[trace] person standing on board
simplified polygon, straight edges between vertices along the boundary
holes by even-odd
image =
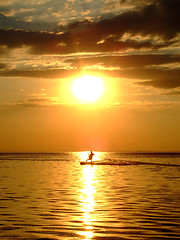
[[[91,160],[91,164],[92,163],[92,159],[95,154],[92,152],[92,149],[89,155],[87,161],[86,159],[86,163],[88,160]]]

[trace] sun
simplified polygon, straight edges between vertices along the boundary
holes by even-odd
[[[96,101],[103,95],[104,91],[104,85],[102,79],[99,77],[85,75],[81,77],[74,80],[72,86],[72,91],[75,97],[84,102],[94,102]]]

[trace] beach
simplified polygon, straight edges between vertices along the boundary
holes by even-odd
[[[66,153],[0,153],[0,182],[1,186],[0,199],[0,239],[7,240],[12,239],[41,240],[39,239],[54,240],[65,239],[114,240],[118,239],[125,240],[135,240],[140,239],[144,240],[157,239],[179,239],[180,235],[180,154],[132,154],[103,152],[95,152],[94,161],[98,161],[111,163],[125,161],[132,162],[132,164],[126,165],[96,165],[98,166],[85,165],[81,166],[79,162],[87,160],[88,152],[70,152]],[[154,164],[145,164],[139,165],[133,164],[134,161]]]

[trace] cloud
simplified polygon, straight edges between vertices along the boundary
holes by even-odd
[[[0,36],[1,34],[0,43],[1,45],[6,46],[9,48],[16,48],[24,46],[30,46],[36,48],[40,48],[40,46],[49,48],[51,51],[56,48],[59,43],[59,35],[55,34],[51,34],[46,32],[26,32],[22,30],[14,30],[12,29],[8,30],[0,29]]]
[[[143,8],[136,10],[131,10],[118,15],[110,19],[106,19],[102,20],[96,24],[91,25],[89,35],[92,30],[96,28],[98,36],[102,39],[106,36],[111,34],[114,35],[121,36],[125,33],[129,33],[134,34],[140,33],[143,35],[149,35],[162,37],[162,38],[167,40],[172,39],[179,33],[180,29],[179,11],[177,10],[180,8],[180,4],[179,0],[158,0],[156,2],[143,7]],[[90,40],[93,37],[91,36]]]
[[[180,87],[180,81],[179,76],[177,79],[177,77],[173,79],[168,78],[170,79],[156,80],[152,80],[140,82],[136,82],[136,84],[151,86],[157,88],[162,88],[167,89]]]
[[[56,78],[65,78],[74,76],[79,74],[79,71],[77,70],[71,70],[59,69],[61,70],[56,69],[54,70],[26,70],[12,70],[0,71],[0,76],[7,77],[26,77],[43,78],[47,78],[51,79]]]
[[[78,68],[95,65],[100,67],[98,68],[103,70],[101,71],[107,76],[118,78],[138,79],[142,81],[133,82],[135,84],[158,88],[168,89],[180,87],[180,68],[164,68],[163,65],[166,64],[176,63],[180,62],[180,55],[164,54],[149,54],[145,55],[134,55],[114,56],[88,57],[67,60],[73,67]],[[120,69],[118,70],[114,69],[115,67]]]
[[[0,22],[0,26],[7,29],[11,27],[15,29],[19,29],[20,28],[26,31],[34,30],[39,31],[53,31],[57,26],[59,22],[67,23],[72,21],[84,19],[84,17],[91,19],[98,18],[96,17],[101,16],[102,10],[102,5],[105,0],[93,1],[70,1],[60,0],[62,1],[57,0],[49,1],[50,0],[42,1],[33,1],[35,0],[27,1],[20,1],[16,0],[10,4],[7,3],[3,5],[0,2],[0,12],[7,17],[12,17],[6,19],[6,22]],[[26,24],[27,21],[31,21],[32,23]],[[88,13],[85,16],[80,13]]]
[[[0,12],[0,28],[5,29],[7,29],[6,30],[10,28],[15,29],[21,29],[25,31],[51,31],[56,27],[57,23],[58,22],[52,22],[54,23],[43,21],[38,21],[30,22],[23,20],[17,19],[16,17],[6,16]],[[25,11],[24,14],[26,14]]]
[[[165,94],[166,95],[173,95],[180,96],[180,90],[176,90],[178,91],[172,91]]]
[[[0,55],[6,55],[8,52],[7,48],[3,46],[0,46]]]
[[[176,109],[176,110],[180,108],[180,102],[166,101],[156,100],[158,101],[135,101],[123,104],[121,103],[117,103],[112,105],[111,107],[117,108],[121,108],[135,110],[142,110],[147,112],[148,111],[155,110],[159,110],[157,111],[164,109]]]
[[[61,108],[68,109],[70,108],[74,110],[77,108],[77,103],[67,103],[61,102],[59,98],[57,97],[50,97],[39,95],[35,95],[37,96],[30,96],[18,101],[6,104],[3,106],[9,107],[28,108],[37,108],[45,109],[54,108]],[[99,110],[102,109],[115,108],[128,109],[126,110],[131,109],[138,110],[136,109],[148,111],[154,109],[175,108],[179,108],[180,106],[180,102],[178,101],[174,102],[169,100],[169,101],[158,100],[154,101],[153,100],[149,101],[145,100],[134,100],[136,101],[131,101],[124,103],[120,102],[105,104],[100,104],[96,106]],[[86,108],[87,106],[91,106],[91,105],[79,103],[81,104],[78,107]],[[177,94],[179,95],[179,93],[177,90]]]
[[[180,87],[180,68],[173,68],[172,65],[173,64],[180,62],[180,55],[164,54],[145,54],[143,55],[106,56],[101,56],[101,57],[97,55],[92,57],[82,56],[74,56],[68,59],[67,59],[65,63],[69,64],[69,68],[57,69],[42,69],[42,66],[36,63],[36,67],[34,70],[33,66],[28,70],[19,70],[13,69],[9,70],[5,64],[1,62],[1,67],[0,76],[7,77],[18,77],[49,78],[49,79],[78,77],[84,71],[86,71],[86,74],[102,74],[110,78],[125,78],[129,79],[134,80],[134,84],[139,85],[149,86],[157,88],[170,89]],[[165,64],[170,64],[170,67],[164,67]],[[92,66],[100,66],[95,68]],[[92,68],[88,68],[89,65]],[[53,58],[50,60],[53,61]]]
[[[163,64],[180,63],[180,56],[171,54],[146,54],[132,55],[128,55],[116,56],[111,56],[115,52],[130,50],[148,50],[155,50],[160,49],[168,51],[170,46],[173,47],[178,46],[179,42],[178,38],[180,31],[180,20],[179,16],[180,0],[167,0],[147,1],[137,0],[138,7],[125,10],[119,14],[105,19],[100,19],[97,21],[90,21],[86,20],[73,22],[66,26],[58,26],[54,25],[55,32],[51,33],[47,31],[24,31],[23,24],[27,24],[27,28],[33,29],[33,23],[27,23],[19,21],[15,21],[15,18],[0,15],[0,22],[1,26],[10,24],[14,28],[18,25],[22,29],[0,29],[0,54],[3,54],[4,49],[25,48],[29,50],[31,54],[59,54],[59,55],[75,53],[94,53],[94,57],[77,57],[67,61],[73,69],[67,69],[41,70],[34,70],[33,67],[30,71],[12,69],[8,71],[8,69],[0,71],[0,76],[15,76],[45,78],[63,78],[78,74],[83,68],[95,65],[100,66],[98,72],[103,71],[108,76],[120,78],[129,78],[136,80],[135,84],[167,89],[176,88],[180,86],[180,69],[170,67],[164,68]],[[131,0],[125,1],[120,1],[124,5],[133,4]],[[97,53],[102,53],[100,58]],[[2,70],[6,65],[1,65]],[[84,6],[83,11],[88,10]],[[105,55],[109,52],[109,56]]]
[[[36,96],[34,97],[30,97],[25,99],[21,101],[16,102],[11,104],[11,106],[21,107],[26,108],[43,108],[58,107],[62,105],[58,100],[56,97]]]
[[[150,69],[140,69],[136,68],[138,69],[129,70],[129,77],[131,76],[135,78],[143,79],[143,81],[136,82],[135,84],[145,85],[154,87],[158,88],[162,88],[167,89],[180,87],[180,69],[156,69],[158,68]]]
[[[112,20],[115,24],[120,23],[120,29],[122,24],[122,33],[127,32],[129,32],[133,34],[140,33],[143,35],[145,35],[149,34],[159,36],[165,39],[171,39],[175,37],[180,30],[179,25],[180,21],[178,15],[179,15],[178,10],[180,6],[180,2],[177,0],[158,0],[153,3],[143,7],[142,9],[135,11],[130,11],[118,16]],[[116,31],[116,29],[112,30]]]
[[[138,67],[142,67],[154,65],[159,65],[180,62],[180,55],[166,54],[141,54],[137,55],[125,55],[117,56],[109,55],[111,56],[106,56],[86,57],[88,56],[83,57],[79,57],[74,59],[69,59],[65,61],[69,63],[74,67],[80,67],[81,65],[86,66],[96,64],[96,65],[100,65],[104,67],[116,67],[125,68],[134,67],[134,68]]]
[[[5,63],[0,63],[0,69],[5,69],[7,66]]]
[[[134,80],[134,84],[139,85],[151,86],[157,88],[162,88],[167,89],[180,87],[180,69],[172,69],[150,68],[138,67],[134,67],[132,68],[127,68],[116,70],[105,70],[107,69],[101,70],[90,70],[86,71],[86,74],[98,74],[102,74],[102,73],[107,77],[114,78],[118,78],[120,79],[125,78]],[[9,70],[0,71],[0,76],[7,77],[26,77],[43,78],[47,78],[51,79],[56,78],[66,78],[77,77],[81,74],[82,74],[83,69],[79,68],[75,68],[77,69],[68,69],[70,70],[63,69],[57,70],[59,69],[51,70],[32,70],[28,71],[14,70],[7,71]],[[135,81],[137,79],[140,81]]]
[[[100,39],[96,39],[99,37],[94,37],[88,41],[88,35],[85,33],[74,33],[74,30],[71,30],[63,34],[56,34],[45,32],[34,32],[36,31],[27,32],[20,30],[14,30],[12,29],[8,30],[0,29],[0,33],[1,37],[0,40],[0,45],[5,46],[9,48],[16,48],[24,46],[31,46],[31,53],[36,54],[44,54],[48,53],[61,54],[81,52],[110,52],[129,49],[157,49],[166,47],[174,44],[177,41],[170,41],[166,43],[155,44],[150,41],[139,41],[129,39],[125,41],[119,41],[114,37],[110,37],[104,41],[100,42]],[[94,32],[91,33],[94,35]]]
[[[139,79],[139,81],[135,81],[134,84],[136,84],[158,88],[168,89],[180,87],[180,69],[168,69],[154,68],[150,68],[136,67],[138,68],[134,68],[119,70],[115,70],[110,74],[114,77],[119,78],[124,78],[133,79],[131,80]]]
[[[85,52],[94,52],[117,51],[131,48],[134,49],[141,49],[145,48],[150,49],[157,49],[170,46],[179,41],[176,38],[180,32],[180,22],[178,9],[180,8],[180,4],[179,0],[159,0],[154,3],[148,5],[141,8],[124,12],[109,19],[103,19],[98,22],[94,22],[86,20],[82,21],[77,21],[68,25],[66,31],[61,34],[51,34],[47,32],[38,32],[32,31],[26,32],[22,30],[1,30],[0,34],[1,34],[0,44],[3,44],[9,47],[18,47],[24,45],[32,47],[32,52],[37,54],[50,53],[55,53],[60,54],[64,53]],[[1,23],[6,24],[9,22],[12,28],[16,28],[17,23],[16,19],[4,17],[1,13],[0,17]],[[35,26],[39,26],[42,24],[48,26],[45,22],[40,24],[25,22],[18,22],[18,26],[23,29],[23,24],[29,25],[29,29],[35,29],[32,24]],[[147,36],[151,36],[150,40],[136,39],[134,37],[135,35]],[[129,39],[123,39],[124,34],[129,33]],[[54,24],[54,30],[56,27]]]

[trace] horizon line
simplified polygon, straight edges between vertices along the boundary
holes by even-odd
[[[148,151],[142,150],[133,150],[135,151],[127,150],[113,150],[105,151],[93,150],[93,152],[101,152],[108,153],[108,152],[112,153],[116,153],[133,154],[166,154],[180,154],[180,151],[162,151],[146,150]],[[53,154],[70,153],[84,152],[88,152],[91,150],[77,150],[73,151],[69,150],[65,150],[63,151],[0,151],[0,154]]]

